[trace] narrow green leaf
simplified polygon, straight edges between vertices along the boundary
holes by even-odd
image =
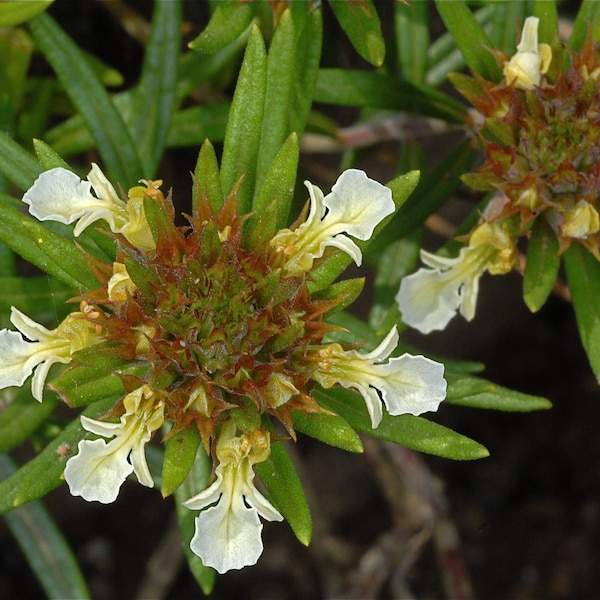
[[[241,215],[250,211],[254,191],[256,176],[256,167],[259,150],[266,88],[266,52],[260,30],[255,25],[252,30],[235,90],[226,131],[220,172],[223,191],[226,196],[230,194],[239,179],[243,176],[238,195],[238,207]]]
[[[33,500],[40,498],[63,483],[61,477],[67,460],[77,452],[77,442],[91,435],[84,430],[77,418],[64,429],[45,449],[34,458],[24,465],[14,474],[0,484],[0,515]],[[83,413],[90,418],[96,418],[108,411],[114,403],[114,398],[107,398],[88,407]]]
[[[578,244],[574,244],[563,254],[568,281],[581,339],[596,378],[600,381],[600,263],[584,248]]]
[[[295,77],[296,49],[296,41],[291,11],[288,9],[282,13],[271,42],[266,63],[267,71],[266,89],[264,104],[264,112],[260,137],[260,151],[258,155],[256,171],[256,187],[254,197],[256,198],[267,179],[267,175],[276,156],[284,142],[290,134],[289,109]]]
[[[538,37],[539,43],[553,44],[558,35],[558,18],[557,3],[544,0],[534,0],[531,15],[539,18]]]
[[[27,559],[33,572],[45,591],[47,598],[56,600],[68,598],[88,599],[90,595],[76,560],[60,531],[40,501],[36,501],[8,513],[5,517],[8,526]],[[4,479],[14,473],[17,467],[8,456],[0,455],[0,478]]]
[[[256,465],[256,472],[272,498],[275,505],[287,521],[299,541],[305,545],[309,545],[312,534],[312,521],[311,516],[302,485],[291,460],[281,441],[271,444],[271,452],[267,460]]]
[[[181,430],[166,439],[161,488],[161,493],[164,498],[171,495],[186,479],[196,459],[196,456],[201,443],[201,438],[198,429],[193,426]]]
[[[213,53],[223,49],[243,34],[252,21],[257,8],[256,3],[242,3],[232,0],[219,2],[208,24],[202,33],[189,44],[190,48],[200,53]]]
[[[313,394],[321,406],[340,415],[356,430],[382,440],[399,444],[418,451],[455,460],[472,460],[487,457],[489,453],[486,448],[473,440],[429,420],[411,415],[392,416],[384,411],[382,422],[376,429],[372,428],[365,404],[361,396],[351,391],[339,388],[333,388],[328,390],[316,389]]]
[[[314,93],[314,101],[331,104],[410,112],[441,119],[454,123],[465,122],[466,111],[464,106],[444,93],[428,87],[416,85],[398,78],[376,72],[357,71],[337,69],[320,69]]]
[[[493,56],[489,50],[494,47],[483,28],[476,19],[464,0],[434,0],[438,11],[447,28],[453,36],[457,45],[464,57],[466,64],[473,70],[489,80],[500,81],[502,74]]]
[[[55,276],[69,286],[76,288],[80,286],[88,288],[95,288],[98,284],[89,267],[85,258],[73,242],[51,231],[35,220],[11,207],[4,197],[0,197],[0,240],[25,259],[49,274]]]
[[[201,197],[206,197],[208,200],[214,215],[218,215],[224,202],[223,192],[222,190],[218,163],[214,148],[210,141],[207,138],[202,145],[198,157],[194,173],[194,179],[192,191],[192,205],[194,208]]]
[[[321,56],[323,23],[322,22],[322,11],[318,9],[312,10],[309,14],[304,26],[300,26],[298,3],[291,3],[294,16],[297,49],[296,50],[296,63],[293,86],[293,91],[289,108],[289,121],[290,131],[296,132],[299,138],[305,130],[313,100],[314,91],[318,75]],[[306,40],[311,40],[307,45]]]
[[[316,300],[331,300],[338,303],[326,313],[327,318],[336,313],[345,309],[355,301],[363,290],[365,282],[365,277],[358,278],[346,279],[338,281],[323,289],[313,294],[312,298]]]
[[[59,167],[70,170],[68,163],[47,144],[43,141],[38,139],[33,139],[34,150],[39,162],[44,170],[48,170]]]
[[[211,471],[211,462],[202,445],[200,446],[191,470],[183,484],[175,490],[176,509],[186,556],[190,570],[205,595],[210,594],[214,586],[215,572],[212,568],[204,566],[200,558],[191,551],[190,544],[195,532],[195,519],[198,514],[183,506],[183,502],[189,499],[204,490],[208,487]]]
[[[587,36],[588,28],[591,28],[593,40],[597,43],[600,41],[600,3],[596,0],[583,0],[576,17],[572,33],[569,39],[568,43],[572,50],[578,51],[583,44]]]
[[[56,318],[57,313],[63,313],[68,309],[64,305],[67,300],[77,295],[77,289],[66,285],[55,279],[47,277],[0,277],[0,314],[8,314],[12,306],[16,306],[21,311],[39,321],[44,321],[49,319]]]
[[[337,415],[331,415],[319,413],[306,413],[298,411],[292,411],[294,428],[298,431],[313,438],[332,446],[354,453],[362,453],[364,449],[361,441],[359,437],[356,433],[344,419]]]
[[[447,396],[445,402],[461,406],[510,412],[527,412],[552,408],[551,402],[545,398],[526,394],[505,388],[479,378],[467,376],[446,370],[445,377],[448,383]]]
[[[428,63],[428,50],[430,46],[429,26],[428,19],[429,7],[427,2],[413,2],[408,5],[401,3],[396,3],[394,9],[394,22],[395,36],[401,77],[416,84],[424,84]]]
[[[4,132],[0,130],[0,172],[2,173],[20,189],[25,190],[29,188],[33,183],[42,170],[40,166],[34,158]]]
[[[330,5],[338,21],[352,43],[357,52],[366,60],[377,67],[382,66],[385,56],[385,42],[382,34],[380,21],[372,0],[363,0],[359,2],[341,2],[334,0],[330,0]]]
[[[253,208],[256,212],[256,217],[260,217],[261,213],[271,204],[275,203],[275,216],[274,227],[270,234],[274,234],[276,229],[283,229],[288,223],[288,217],[293,197],[299,157],[299,146],[297,133],[292,133],[281,147],[271,164],[263,185],[255,199]]]
[[[107,168],[112,181],[121,185],[126,189],[138,181],[144,175],[135,144],[119,112],[77,46],[47,14],[41,14],[30,21],[31,31],[38,46],[52,66],[68,96],[84,118]]]
[[[0,413],[0,452],[5,452],[17,446],[29,438],[46,418],[52,413],[58,402],[55,397],[46,398],[41,403],[33,399],[27,386],[19,389],[16,396]],[[6,402],[6,391],[2,402]]]
[[[131,134],[136,143],[143,168],[143,175],[147,178],[154,178],[160,160],[163,154],[172,115],[175,108],[178,59],[180,50],[182,9],[180,0],[166,2],[155,2],[152,23],[151,34],[146,47],[140,81],[135,90],[133,110],[134,119],[131,125]]]
[[[6,1],[6,0],[0,3],[0,27],[10,27],[21,24],[47,9],[52,4],[54,0],[29,0],[25,2],[21,0]]]
[[[549,224],[545,219],[537,219],[534,224],[531,237],[528,244],[526,265],[523,284],[524,298],[526,304],[532,312],[536,312],[543,306],[551,292],[557,277],[560,264],[559,245],[556,234]]]
[[[83,364],[73,369],[67,369],[57,378],[50,382],[49,388],[54,391],[71,407],[82,407],[102,400],[109,397],[114,398],[122,397],[126,394],[120,375],[142,375],[148,368],[147,364],[139,362],[125,363],[121,358],[106,354],[92,346],[87,355],[92,357],[93,366]],[[82,353],[78,353],[75,358],[79,358],[83,360]],[[96,361],[93,357],[96,352]]]

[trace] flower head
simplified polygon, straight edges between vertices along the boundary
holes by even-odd
[[[190,509],[202,511],[196,519],[196,531],[191,543],[191,548],[202,560],[204,565],[213,567],[220,573],[255,564],[262,553],[263,547],[261,537],[262,525],[258,516],[270,521],[280,521],[284,518],[255,487],[253,465],[268,458],[270,451],[269,432],[261,430],[236,436],[236,426],[232,421],[223,426],[216,449],[218,464],[215,471],[216,479],[207,489],[186,501],[183,505]]]
[[[327,253],[345,252],[359,265],[363,255],[354,239],[368,241],[377,225],[395,209],[390,190],[355,169],[343,173],[327,196],[307,181],[311,204],[306,220],[273,235],[246,235],[255,226],[254,215],[238,215],[236,187],[216,214],[206,195],[199,194],[187,226],[176,226],[173,202],[159,190],[160,182],[147,182],[128,191],[128,201],[122,200],[95,165],[84,182],[65,169],[54,169],[42,175],[24,197],[34,215],[69,223],[76,221],[75,235],[98,219],[104,219],[119,237],[114,259],[109,262],[89,257],[99,287],[81,293],[83,321],[98,337],[111,376],[119,377],[126,394],[102,419],[80,418],[84,429],[101,438],[80,440],[77,455],[68,461],[64,475],[72,494],[103,503],[114,502],[125,479],[133,472],[144,486],[154,485],[145,460],[145,446],[164,421],[174,435],[189,430],[215,462],[213,483],[184,504],[200,512],[191,548],[208,565],[222,572],[255,563],[262,551],[260,518],[280,521],[283,517],[255,487],[253,465],[268,459],[270,449],[269,423],[277,419],[295,440],[295,415],[325,413],[313,392],[316,385],[351,387],[364,397],[374,428],[382,421],[382,401],[392,415],[435,410],[445,395],[443,366],[421,356],[390,357],[399,340],[395,327],[376,350],[365,354],[324,341],[326,335],[340,328],[325,321],[329,312],[347,305],[361,289],[357,285],[312,293],[313,270],[329,258]],[[13,332],[6,338],[10,344],[28,348],[32,345]],[[154,202],[152,236],[143,208]],[[76,347],[60,346],[60,353],[52,353],[67,361]],[[67,402],[69,392],[55,381],[55,387]],[[27,356],[47,347],[40,343]],[[48,356],[42,353],[34,362],[38,364]],[[28,363],[23,372],[29,374],[34,364]],[[65,327],[59,326],[63,346]],[[20,384],[24,375],[9,380]]]
[[[93,164],[86,181],[81,180],[75,173],[60,167],[43,172],[23,197],[23,202],[29,205],[30,214],[43,221],[51,220],[69,224],[78,221],[73,233],[76,237],[84,230],[97,220],[105,220],[113,232],[122,234],[133,244],[144,249],[153,249],[154,241],[144,213],[142,195],[133,193],[127,202],[121,199],[114,188],[97,165]]]
[[[360,266],[363,258],[360,250],[347,234],[364,241],[370,239],[375,227],[387,216],[393,213],[394,207],[391,191],[379,183],[368,178],[363,171],[352,169],[343,172],[327,196],[316,186],[309,182],[305,182],[310,194],[310,211],[307,220],[294,230],[282,230],[270,242],[286,256],[285,268],[290,273],[298,274],[312,269],[314,260],[322,257],[327,247],[335,247],[346,253]]]
[[[64,475],[73,496],[82,496],[85,500],[111,504],[116,498],[120,488],[127,476],[134,472],[140,484],[152,488],[153,482],[145,457],[145,446],[151,438],[153,433],[162,425],[164,418],[164,402],[147,386],[142,386],[125,396],[122,402],[124,411],[118,423],[101,421],[82,416],[81,423],[86,430],[97,435],[113,439],[108,443],[103,439],[81,440],[78,445],[78,454],[67,461]]]
[[[507,273],[512,267],[515,260],[514,240],[502,226],[484,223],[475,229],[471,235],[469,245],[462,248],[456,258],[449,258],[440,256],[421,250],[421,259],[430,269],[419,269],[416,273],[402,279],[399,291],[396,297],[404,322],[424,333],[443,329],[458,311],[469,321],[474,318],[480,278],[487,271],[493,274]]]
[[[32,395],[36,400],[41,401],[45,382],[51,366],[56,363],[69,363],[74,353],[96,343],[99,339],[95,324],[90,320],[89,315],[80,312],[70,314],[55,330],[48,330],[12,306],[10,319],[20,333],[4,329],[0,331],[0,387],[21,386],[30,375],[35,371],[32,383]]]

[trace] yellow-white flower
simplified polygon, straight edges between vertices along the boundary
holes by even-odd
[[[262,526],[259,515],[270,521],[280,521],[284,518],[255,487],[253,465],[266,459],[270,452],[269,432],[261,431],[236,436],[236,425],[231,421],[223,425],[218,441],[216,452],[219,463],[215,470],[216,480],[205,490],[183,503],[188,509],[202,511],[195,520],[196,530],[190,545],[192,551],[201,558],[204,565],[212,567],[221,573],[255,564],[262,553],[263,547],[261,536]]]
[[[405,354],[399,357],[388,358],[392,351],[396,348],[399,337],[395,325],[382,342],[372,351],[364,354],[354,350],[345,351],[337,342],[318,349],[317,361],[318,367],[311,377],[326,389],[338,384],[346,388],[354,388],[362,395],[367,407],[373,429],[380,424],[382,417],[382,401],[391,415],[411,414],[418,415],[428,411],[435,411],[445,397],[447,384],[443,376],[445,370],[443,365],[425,357]]]
[[[421,250],[421,259],[430,269],[420,269],[415,273],[402,279],[399,291],[396,297],[404,322],[425,334],[443,329],[458,311],[469,321],[474,318],[480,278],[487,271],[493,274],[510,272],[515,260],[514,241],[500,224],[482,223],[471,235],[469,245],[461,249],[458,257],[450,258],[440,256]]]
[[[561,234],[565,236],[580,239],[585,239],[590,235],[596,233],[600,230],[600,217],[597,211],[591,204],[584,200],[579,200],[572,209],[564,213],[564,221],[560,229]]]
[[[5,329],[0,331],[0,389],[12,386],[21,386],[30,375],[35,371],[32,381],[32,395],[36,400],[41,401],[45,382],[50,368],[55,363],[70,363],[72,354],[97,342],[99,338],[96,333],[94,324],[88,320],[85,314],[78,312],[70,314],[56,329],[50,331],[12,306],[10,320],[20,333]]]
[[[375,227],[387,216],[394,212],[394,204],[390,189],[366,176],[362,170],[350,169],[342,173],[327,196],[316,186],[306,180],[305,184],[310,194],[310,208],[307,220],[294,230],[284,229],[275,235],[271,243],[288,257],[284,267],[291,274],[298,274],[311,270],[314,261],[323,256],[326,247],[335,247],[348,254],[358,266],[362,263],[362,255],[360,249],[348,235],[364,241],[370,239]]]
[[[152,488],[153,482],[145,457],[145,447],[151,438],[154,431],[161,427],[164,420],[164,402],[158,398],[148,386],[142,386],[127,395],[123,400],[125,411],[118,423],[104,422],[81,416],[81,424],[88,431],[97,435],[113,439],[107,443],[104,439],[81,440],[78,445],[78,454],[68,461],[63,474],[73,496],[82,496],[85,500],[111,503],[117,498],[121,485],[133,471],[142,485]]]
[[[528,17],[525,21],[520,42],[517,46],[517,52],[509,61],[505,63],[503,72],[508,84],[523,90],[530,89],[540,84],[542,74],[547,72],[552,59],[551,47],[546,44],[538,44],[538,31],[539,19],[535,17]]]
[[[112,231],[123,235],[131,243],[142,250],[152,250],[155,245],[143,208],[143,195],[135,194],[126,202],[120,198],[114,188],[97,165],[93,164],[86,181],[82,180],[74,173],[61,167],[51,169],[40,174],[32,186],[23,196],[23,202],[29,205],[29,212],[41,221],[52,220],[67,224],[77,222],[73,232],[76,237],[94,222],[100,220],[106,221]]]

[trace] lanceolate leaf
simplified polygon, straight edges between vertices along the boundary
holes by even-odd
[[[176,508],[184,548],[189,567],[196,580],[205,594],[210,594],[213,588],[215,579],[215,572],[212,568],[204,566],[200,558],[191,551],[190,543],[195,531],[195,520],[197,513],[184,507],[182,503],[199,493],[208,487],[211,470],[211,462],[202,445],[200,446],[192,467],[182,485],[175,490]]]
[[[445,402],[462,406],[485,409],[491,409],[512,412],[526,412],[552,408],[551,403],[547,399],[518,392],[505,388],[479,378],[467,376],[446,371],[445,377],[448,382],[448,390]]]
[[[357,393],[339,388],[333,388],[329,390],[315,390],[314,394],[321,406],[340,415],[354,428],[358,431],[383,440],[393,442],[418,451],[456,460],[472,460],[486,457],[490,454],[482,445],[443,426],[423,418],[410,415],[391,416],[384,411],[383,420],[375,430],[371,427],[370,420],[362,397]]]
[[[560,264],[558,240],[556,234],[544,218],[535,220],[527,250],[527,261],[524,276],[523,288],[525,303],[532,312],[536,312],[543,306],[551,292],[557,276]]]
[[[276,442],[271,445],[271,453],[267,460],[256,465],[256,472],[272,497],[275,505],[282,514],[294,532],[298,540],[306,546],[310,543],[312,532],[312,521],[309,509],[300,480],[290,458],[285,449],[282,442]]]
[[[53,411],[57,403],[57,398],[47,398],[41,403],[33,399],[28,389],[24,387],[18,390],[18,395],[0,413],[0,452],[5,452],[15,447],[25,441]]]
[[[600,382],[600,264],[586,249],[574,243],[564,254],[565,266],[580,335],[593,371]]]
[[[71,598],[86,599],[90,596],[76,560],[72,552],[61,533],[41,502],[37,501],[12,511],[5,516],[6,522],[26,557],[36,577],[44,589],[47,597],[51,599]],[[0,478],[4,479],[16,471],[16,466],[8,456],[0,455]]]
[[[16,185],[23,190],[28,189],[33,183],[37,176],[41,173],[42,169],[35,159],[16,142],[1,130],[0,133],[0,171],[10,180]]]
[[[83,55],[72,40],[68,37],[49,15],[41,14],[30,21],[31,31],[38,46],[54,69],[64,89],[85,120],[110,175],[111,180],[126,189],[137,182],[144,175],[136,147],[120,114]]]
[[[339,22],[359,54],[373,65],[378,67],[382,65],[385,57],[385,43],[381,29],[380,21],[372,0],[362,0],[351,2],[341,2],[333,0],[330,5]]]
[[[196,427],[188,427],[168,437],[165,442],[165,449],[163,469],[162,473],[161,494],[166,497],[173,493],[184,481],[193,465],[199,448],[201,443],[200,433]]]
[[[221,167],[221,182],[224,194],[227,196],[241,177],[243,177],[238,196],[238,206],[240,214],[244,214],[250,210],[255,184],[257,159],[259,151],[266,87],[266,51],[260,30],[254,26],[248,43],[233,99],[225,137]]]
[[[25,259],[49,274],[53,275],[68,285],[77,288],[81,286],[94,289],[98,283],[96,279],[92,274],[84,257],[73,242],[51,231],[35,220],[11,207],[5,198],[0,197],[0,240]]]
[[[363,453],[363,446],[360,438],[348,423],[339,416],[319,413],[312,413],[310,414],[294,410],[293,414],[294,428],[298,431],[332,446],[340,448],[353,453]]]
[[[320,69],[314,95],[314,101],[338,105],[364,107],[411,112],[454,122],[464,122],[466,113],[464,106],[440,91],[413,84],[395,77],[374,72],[356,71],[337,69]]]
[[[478,22],[464,0],[454,0],[450,2],[443,0],[435,0],[436,7],[447,28],[453,36],[465,59],[466,64],[472,69],[488,80],[499,81],[501,77],[501,72],[493,56],[489,50],[493,45],[483,28]]]
[[[9,27],[21,24],[26,21],[47,9],[51,5],[54,0],[29,0],[25,2],[22,0],[10,0],[0,3],[0,27]]]
[[[181,0],[172,0],[168,2],[155,2],[151,33],[146,49],[140,82],[136,89],[133,111],[134,118],[131,129],[144,170],[140,173],[140,177],[150,178],[154,177],[165,146],[175,103],[176,93],[178,59],[180,50],[181,28]]]

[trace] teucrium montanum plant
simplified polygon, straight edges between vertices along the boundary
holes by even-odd
[[[96,164],[85,182],[62,167],[43,172],[23,197],[31,213],[43,220],[77,221],[75,236],[99,218],[107,222],[117,241],[117,256],[113,264],[90,258],[100,286],[79,295],[80,312],[73,313],[53,332],[48,332],[14,309],[12,321],[31,342],[8,330],[0,331],[0,342],[5,349],[0,365],[0,386],[21,385],[36,365],[41,364],[33,382],[35,397],[41,400],[41,389],[50,363],[75,361],[71,368],[77,370],[77,351],[89,349],[124,365],[135,362],[138,373],[120,376],[126,393],[109,412],[118,422],[80,417],[83,427],[100,438],[80,441],[77,455],[67,461],[64,476],[72,494],[103,503],[114,502],[125,479],[133,472],[142,485],[154,486],[144,455],[146,445],[165,420],[172,424],[169,436],[192,429],[215,464],[215,483],[184,503],[189,509],[204,509],[196,519],[197,530],[191,546],[206,564],[222,573],[255,563],[262,551],[260,515],[269,520],[282,520],[280,512],[255,488],[253,465],[268,459],[273,431],[266,424],[280,422],[289,437],[296,438],[292,410],[308,413],[327,413],[311,394],[316,382],[326,389],[338,385],[357,391],[363,398],[374,429],[382,422],[382,403],[391,416],[435,411],[447,392],[443,365],[422,356],[391,356],[399,340],[395,326],[376,349],[366,353],[325,339],[336,327],[325,322],[327,314],[349,298],[321,291],[322,299],[310,293],[311,275],[329,248],[344,251],[360,266],[362,254],[352,237],[367,241],[381,220],[395,211],[391,191],[356,169],[344,171],[328,195],[307,181],[310,198],[308,215],[269,239],[249,242],[244,233],[248,216],[238,214],[236,187],[216,216],[201,189],[187,226],[175,226],[173,205],[160,189],[161,181],[147,181],[129,191],[127,200],[119,198]]]

